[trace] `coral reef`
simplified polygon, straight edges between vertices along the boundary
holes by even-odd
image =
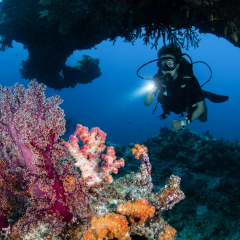
[[[151,177],[151,167],[146,146],[136,144],[132,150],[134,154],[141,162],[139,171],[131,173],[130,177],[122,177],[114,180],[111,174],[118,173],[118,168],[124,167],[124,159],[116,160],[115,152],[113,146],[108,146],[104,155],[106,134],[98,128],[94,128],[90,131],[85,127],[78,125],[76,130],[67,143],[60,138],[65,132],[65,123],[63,110],[58,106],[63,101],[57,96],[45,99],[44,91],[46,86],[33,80],[26,89],[21,85],[16,84],[13,88],[0,88],[0,137],[1,141],[0,148],[0,222],[1,236],[5,235],[5,239],[93,239],[116,238],[124,240],[128,240],[135,236],[143,236],[148,239],[156,239],[161,236],[165,236],[168,223],[163,220],[162,215],[163,210],[168,210],[184,198],[184,193],[179,189],[180,177],[171,176],[166,185],[155,194]],[[101,167],[97,166],[101,163]]]
[[[231,142],[220,139],[216,139],[207,131],[201,136],[186,129],[174,132],[167,128],[161,128],[160,134],[152,137],[144,142],[144,146],[139,144],[130,144],[125,147],[121,145],[114,144],[115,152],[110,143],[105,143],[106,134],[96,127],[91,131],[79,125],[67,144],[60,137],[65,132],[65,126],[64,114],[59,105],[61,101],[58,96],[46,99],[44,94],[45,86],[33,80],[26,89],[22,86],[17,84],[12,88],[0,88],[0,204],[0,217],[1,239],[52,239],[77,240],[89,237],[113,237],[137,239],[141,236],[144,239],[211,239],[215,240],[238,239],[239,226],[238,221],[240,215],[239,198],[240,170],[240,143],[235,140]],[[89,166],[92,160],[94,164],[102,162],[101,167],[93,164],[90,169],[93,179],[82,173],[87,170],[82,168],[81,164]],[[124,158],[125,167],[118,168],[124,163],[115,159]],[[118,178],[111,173],[117,173],[118,169]],[[70,146],[76,148],[69,151]],[[72,151],[74,158],[69,156]],[[113,227],[117,225],[122,222],[121,226]],[[180,189],[180,176],[182,180]]]
[[[170,185],[166,184],[163,189],[163,185],[170,174],[181,176],[181,189],[185,194],[185,199],[169,211],[163,211],[162,215],[167,222],[177,230],[176,239],[180,240],[191,239],[202,240],[206,239],[221,240],[234,240],[239,238],[239,225],[238,220],[240,217],[239,197],[240,173],[239,169],[240,165],[240,144],[237,140],[229,141],[223,139],[216,139],[207,131],[201,135],[197,134],[186,129],[176,132],[166,128],[161,128],[160,133],[142,143],[148,148],[148,153],[152,166],[152,182],[156,191],[162,190],[159,196],[164,196],[169,190]],[[119,172],[118,176],[128,173],[125,178],[131,178],[131,173],[138,166],[131,154],[131,148],[135,147],[132,143],[125,147],[120,144],[114,146],[118,153],[118,157],[123,157],[125,161],[124,173]],[[126,187],[124,194],[128,200],[134,200],[135,196],[138,196],[138,191],[128,192]],[[143,187],[141,190],[146,191]]]

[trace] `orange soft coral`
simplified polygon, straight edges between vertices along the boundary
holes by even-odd
[[[139,159],[142,153],[143,154],[145,152],[147,153],[148,150],[146,146],[138,144],[135,144],[134,148],[131,149],[132,153],[136,159]]]
[[[135,158],[139,160],[140,158],[141,162],[140,170],[141,172],[141,184],[147,184],[151,183],[152,180],[151,175],[151,166],[147,152],[149,150],[144,145],[136,144],[135,145],[131,150]]]
[[[139,199],[137,201],[133,203],[130,201],[127,202],[123,201],[123,203],[118,206],[117,211],[121,214],[129,217],[129,221],[133,224],[141,225],[145,222],[148,217],[153,217],[153,216],[155,212],[155,207],[151,206],[147,206],[148,202],[147,200]]]
[[[111,239],[116,238],[119,240],[129,240],[131,239],[128,234],[129,229],[128,227],[128,223],[125,217],[121,215],[115,214],[106,214],[106,216],[98,218],[96,217],[93,218],[92,223],[90,228],[84,235],[84,240],[101,240],[105,238]]]
[[[175,239],[174,237],[176,233],[176,230],[170,226],[168,225],[164,228],[164,232],[158,237],[158,240],[171,240]]]

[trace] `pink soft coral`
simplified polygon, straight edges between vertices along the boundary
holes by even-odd
[[[4,88],[0,87],[0,160],[5,163],[1,177],[0,187],[1,191],[0,220],[0,228],[5,228],[8,224],[6,220],[14,207],[7,204],[11,198],[24,197],[28,196],[30,205],[28,205],[26,213],[19,221],[17,230],[20,231],[21,228],[35,224],[37,221],[42,220],[50,226],[56,228],[71,220],[73,216],[72,211],[80,213],[87,200],[87,196],[84,191],[84,187],[76,171],[69,171],[75,167],[67,150],[59,137],[65,132],[65,127],[64,112],[58,105],[63,102],[57,95],[46,99],[44,94],[45,86],[34,81],[31,82],[26,90],[23,85],[16,84],[13,88]],[[71,176],[75,178],[74,185],[70,189],[65,187],[66,180]],[[8,179],[8,175],[15,179],[15,183],[11,185],[7,185]]]
[[[113,179],[111,175],[112,172],[116,174],[121,166],[124,166],[124,159],[116,160],[115,152],[113,147],[109,146],[107,149],[107,153],[101,155],[102,151],[104,151],[106,147],[104,144],[106,138],[106,134],[98,128],[92,128],[90,132],[89,132],[87,127],[83,127],[83,126],[79,124],[74,134],[70,138],[70,142],[64,142],[64,145],[68,147],[69,151],[76,161],[75,165],[79,167],[82,173],[82,177],[89,187],[94,187],[105,181],[109,184],[113,182]],[[80,139],[84,145],[80,149],[78,143]],[[101,169],[98,165],[101,161],[101,157],[103,161],[101,165]]]

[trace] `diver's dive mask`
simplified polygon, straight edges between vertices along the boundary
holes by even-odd
[[[176,60],[174,58],[168,57],[164,57],[160,59],[157,63],[157,65],[159,68],[160,69],[164,71],[171,71],[175,69],[176,67]]]

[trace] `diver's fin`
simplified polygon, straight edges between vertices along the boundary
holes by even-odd
[[[209,99],[211,102],[217,103],[221,103],[226,101],[230,98],[227,96],[219,95],[203,90],[202,91],[203,93],[205,98]]]

